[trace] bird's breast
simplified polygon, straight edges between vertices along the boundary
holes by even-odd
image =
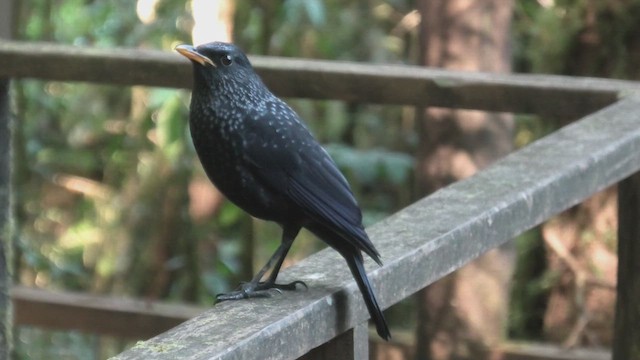
[[[224,178],[218,174],[225,173],[227,178],[237,172],[236,168],[240,159],[240,143],[237,132],[238,125],[230,122],[222,122],[218,118],[211,116],[206,116],[202,118],[195,117],[190,120],[190,129],[195,149],[207,173],[217,185]]]
[[[245,125],[240,120],[234,121],[227,117],[223,119],[210,114],[202,119],[194,115],[190,119],[190,129],[195,149],[206,174],[216,187],[231,201],[255,217],[270,220],[280,220],[278,214],[287,211],[278,208],[287,205],[278,199],[255,177],[254,173],[250,170],[243,154],[243,147],[247,140],[243,131]]]

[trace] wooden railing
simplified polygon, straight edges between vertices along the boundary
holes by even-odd
[[[406,66],[376,65],[263,57],[251,57],[252,62],[269,87],[279,96],[345,100],[372,103],[447,107],[548,115],[580,119],[544,138],[506,157],[475,176],[447,187],[411,205],[367,230],[386,263],[381,269],[368,261],[369,275],[383,308],[391,306],[489,250],[496,247],[608,186],[619,183],[619,274],[613,359],[640,359],[640,310],[637,305],[640,294],[640,105],[640,84],[635,82],[555,76],[465,73]],[[297,279],[305,281],[310,289],[272,298],[220,304],[168,331],[137,345],[115,358],[120,359],[290,359],[302,357],[330,359],[367,358],[367,312],[357,288],[343,262],[335,252],[328,250],[317,253],[281,272],[282,281]],[[189,88],[191,76],[190,65],[175,54],[127,49],[89,49],[47,44],[0,42],[0,77]]]
[[[120,338],[143,339],[152,337],[204,312],[207,308],[188,305],[164,303],[156,301],[131,299],[70,292],[55,292],[21,286],[13,286],[11,293],[11,297],[14,307],[14,323],[21,325],[29,325],[48,329],[75,330],[95,334],[115,336]]]

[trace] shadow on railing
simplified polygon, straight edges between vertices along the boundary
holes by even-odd
[[[421,200],[367,229],[386,264],[381,268],[367,264],[381,307],[388,308],[489,250],[498,246],[556,214],[582,201],[594,193],[619,182],[619,247],[620,257],[614,359],[639,359],[640,313],[636,303],[640,294],[640,184],[640,98],[636,93],[640,88],[636,82],[554,76],[465,73],[405,66],[391,66],[260,57],[251,57],[253,63],[269,87],[281,96],[345,100],[373,103],[434,106],[553,115],[581,119],[506,157],[473,177],[456,183]],[[368,351],[367,313],[357,288],[343,262],[334,251],[322,251],[281,272],[283,280],[305,280],[310,289],[274,298],[220,304],[168,331],[137,345],[115,358],[120,359],[173,359],[178,358],[209,359],[322,358],[328,359],[365,358]],[[27,78],[150,86],[189,87],[190,64],[169,53],[119,49],[85,49],[59,45],[0,42],[0,77]]]

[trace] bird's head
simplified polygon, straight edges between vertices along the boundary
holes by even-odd
[[[188,45],[179,45],[174,49],[179,53],[184,56],[192,62],[194,69],[194,75],[197,83],[202,81],[209,87],[217,87],[217,85],[250,81],[257,77],[247,57],[239,48],[232,44],[220,42],[212,42],[195,47]]]

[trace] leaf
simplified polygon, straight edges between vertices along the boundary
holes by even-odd
[[[324,24],[326,18],[325,7],[323,2],[318,0],[305,0],[307,1],[302,1],[309,19],[314,26],[319,26]]]
[[[323,2],[318,0],[289,0],[285,2],[284,6],[287,18],[296,23],[304,23],[305,21],[304,16],[311,22],[313,26],[320,26],[324,24],[326,19],[325,7]]]
[[[414,162],[413,157],[403,153],[390,151],[382,149],[364,150],[358,150],[342,145],[332,144],[325,147],[339,167],[348,173],[353,175],[359,181],[365,184],[370,184],[381,181],[388,181],[395,185],[401,185],[407,181],[413,167]]]
[[[220,210],[218,218],[218,222],[221,227],[230,227],[237,224],[239,222],[244,218],[245,214],[241,209],[229,201],[225,201],[222,206]]]

